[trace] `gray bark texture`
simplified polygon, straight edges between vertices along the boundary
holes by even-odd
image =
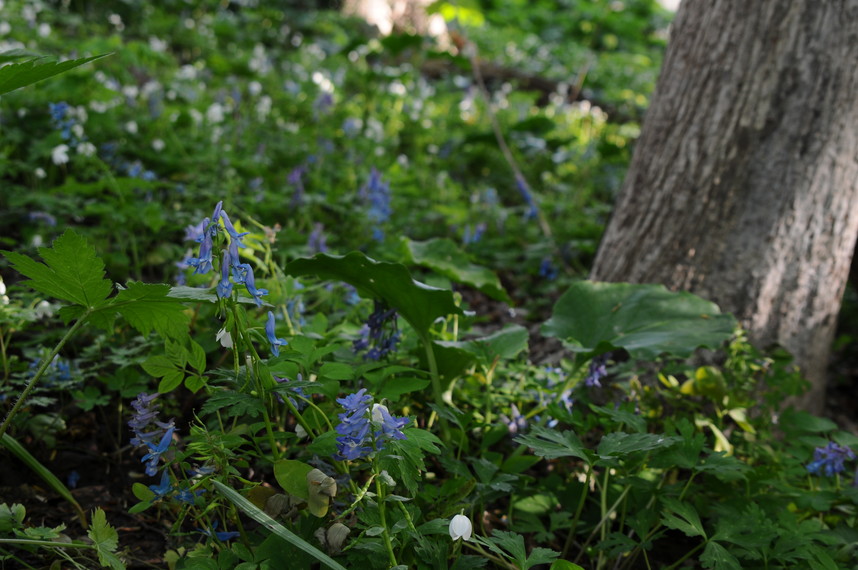
[[[799,404],[816,413],[822,408],[830,347],[858,233],[858,0],[683,0],[673,25],[663,67],[624,185],[602,241],[591,275],[591,280],[661,283],[673,290],[687,290],[708,299],[737,316],[757,346],[779,344],[792,352],[813,389]]]

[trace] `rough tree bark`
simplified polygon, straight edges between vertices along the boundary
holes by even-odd
[[[858,0],[684,0],[677,14],[660,77],[621,194],[597,254],[591,279],[665,284],[670,289],[692,291],[736,315],[759,346],[778,343],[792,352],[813,388],[800,404],[811,412],[822,409],[828,357],[858,231]]]

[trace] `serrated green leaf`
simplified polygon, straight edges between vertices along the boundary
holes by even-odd
[[[438,238],[423,242],[412,241],[406,238],[402,238],[403,247],[409,262],[426,267],[456,282],[470,286],[497,300],[511,303],[511,299],[503,288],[497,276],[489,269],[472,263],[467,253],[461,250],[457,244],[448,238]]]
[[[598,445],[597,452],[600,458],[621,458],[632,453],[670,447],[678,443],[682,439],[676,436],[668,436],[661,434],[613,432],[605,435]]]
[[[30,279],[23,283],[44,294],[91,309],[103,306],[112,289],[112,283],[104,277],[104,263],[96,254],[95,249],[81,236],[69,228],[54,241],[50,248],[40,248],[39,253],[45,263],[41,263],[19,253],[6,251],[2,252],[14,269]]]
[[[577,457],[590,464],[592,459],[591,454],[577,436],[571,430],[560,432],[541,426],[534,426],[528,434],[516,437],[515,441],[532,449],[535,454],[547,459],[551,459],[563,457]]]
[[[206,370],[206,355],[205,351],[199,343],[191,339],[190,342],[191,349],[189,355],[189,361],[191,366],[197,371],[201,373]]]
[[[99,561],[104,567],[109,567],[115,569],[123,569],[126,567],[119,558],[114,554],[118,546],[118,534],[116,530],[107,523],[105,513],[101,508],[97,508],[93,514],[92,519],[92,524],[87,534],[92,541],[98,555]]]
[[[94,56],[59,62],[46,57],[39,57],[26,62],[14,63],[0,68],[0,96],[17,89],[43,80],[111,54],[103,54]]]
[[[216,303],[218,298],[213,289],[202,289],[197,287],[181,286],[172,286],[170,290],[168,297],[181,300]]]
[[[524,568],[525,570],[537,565],[553,563],[560,555],[559,552],[547,548],[539,547],[534,547],[525,562]]]
[[[262,414],[263,410],[262,404],[260,398],[230,390],[224,390],[209,396],[206,400],[201,409],[201,413],[205,414],[219,411],[225,417],[239,417],[245,415],[256,417]]]
[[[572,285],[556,303],[551,317],[542,327],[543,335],[563,339],[571,351],[592,354],[618,348],[626,349],[634,359],[652,360],[664,352],[680,357],[688,357],[700,346],[716,348],[732,335],[736,322],[732,315],[722,314],[716,305],[691,294],[670,292],[664,286],[580,281]]]
[[[494,529],[489,540],[508,553],[518,563],[520,568],[527,568],[526,563],[527,557],[525,545],[523,536],[517,533],[506,531],[502,531]]]
[[[631,411],[619,408],[609,407],[601,407],[591,404],[590,408],[601,415],[605,415],[617,423],[626,425],[632,428],[636,433],[642,433],[646,431],[646,421],[642,416],[635,414]]]
[[[706,534],[696,509],[688,503],[682,502],[672,497],[663,497],[661,501],[664,508],[662,515],[662,522],[666,527],[681,531],[689,537],[700,536],[706,539]]]
[[[710,568],[714,570],[742,570],[742,566],[736,557],[734,556],[726,549],[717,542],[711,541],[707,543],[700,559],[703,568]]]
[[[172,391],[182,384],[185,377],[183,370],[175,370],[163,376],[158,386],[158,392],[162,394],[171,392]]]
[[[112,301],[110,305],[102,310],[108,311],[112,310],[121,314],[134,329],[147,336],[153,329],[164,338],[181,339],[188,335],[189,318],[184,312],[185,308],[181,300],[169,296],[171,289],[169,285],[159,284],[147,284],[136,282],[129,282],[126,289],[122,290]]]
[[[207,378],[204,376],[194,374],[186,377],[185,380],[185,385],[187,389],[194,393],[198,391],[206,385]]]
[[[150,375],[157,378],[161,378],[177,371],[182,372],[173,361],[165,355],[153,355],[148,358],[141,365],[146,372]]]
[[[334,256],[326,254],[320,254],[308,259],[298,259],[288,264],[284,269],[285,274],[296,276],[315,275],[323,279],[341,280],[355,287],[363,297],[382,299],[398,311],[399,315],[408,321],[419,334],[426,335],[431,325],[437,318],[455,314],[462,315],[462,311],[456,304],[451,291],[432,287],[414,280],[404,265],[396,263],[378,262],[359,252],[352,252],[344,256]]]

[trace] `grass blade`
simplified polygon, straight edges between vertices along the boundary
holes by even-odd
[[[13,437],[6,433],[0,438],[0,442],[12,453],[16,456],[41,478],[55,491],[64,499],[70,503],[77,511],[84,529],[88,529],[88,525],[86,515],[80,505],[75,499],[68,488],[47,468],[43,465],[31,454]]]
[[[233,489],[217,481],[212,481],[218,491],[252,518],[283,539],[317,559],[320,563],[334,570],[346,570],[345,568],[327,555],[287,529]]]

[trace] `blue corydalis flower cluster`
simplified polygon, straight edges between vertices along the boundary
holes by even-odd
[[[166,423],[157,421],[158,413],[158,405],[153,402],[159,396],[155,394],[149,395],[141,392],[131,405],[136,412],[128,423],[134,434],[130,442],[134,447],[146,447],[149,452],[140,460],[147,465],[145,471],[147,475],[153,476],[157,473],[160,460],[171,444],[175,427],[173,419]]]
[[[251,264],[241,263],[238,248],[246,246],[241,239],[250,232],[238,233],[227,214],[222,208],[223,201],[217,203],[213,215],[209,218],[204,218],[199,224],[186,227],[186,238],[200,243],[199,255],[195,258],[189,258],[183,261],[188,266],[195,267],[194,274],[205,274],[213,269],[213,254],[214,245],[213,238],[217,236],[221,221],[229,239],[228,247],[222,252],[221,273],[221,278],[216,288],[217,293],[220,298],[229,297],[232,293],[234,284],[243,284],[258,306],[262,305],[261,297],[269,292],[265,289],[258,289],[255,284],[255,278]]]
[[[391,199],[390,185],[382,180],[381,175],[376,168],[372,168],[370,179],[366,185],[361,188],[359,196],[368,206],[367,216],[373,224],[373,238],[377,241],[383,241],[385,235],[380,226],[391,218],[392,210],[390,203]]]
[[[377,361],[394,351],[400,339],[400,334],[396,324],[396,311],[386,306],[382,301],[374,300],[374,310],[359,332],[360,337],[353,342],[353,349],[356,354],[362,351],[366,351],[363,359]]]
[[[69,104],[63,101],[58,103],[49,103],[49,110],[51,117],[51,121],[53,125],[60,133],[63,140],[70,143],[75,146],[77,143],[72,130],[77,121],[69,115]]]
[[[372,453],[383,449],[385,442],[396,439],[401,440],[407,438],[401,431],[409,422],[408,417],[396,417],[391,414],[385,405],[373,404],[373,398],[366,393],[366,389],[362,389],[357,392],[336,400],[345,410],[338,416],[341,423],[335,428],[339,437],[336,438],[338,453],[333,456],[337,460],[356,460],[368,456]]]
[[[588,373],[584,381],[585,385],[589,387],[602,387],[601,380],[608,376],[607,366],[608,354],[604,354],[593,358],[590,363]]]
[[[846,470],[844,463],[856,459],[856,454],[848,447],[842,446],[834,442],[829,442],[825,447],[817,447],[814,451],[814,460],[806,466],[808,472],[815,475],[823,474],[830,477]]]
[[[538,208],[528,184],[524,178],[517,175],[516,178],[516,186],[525,203],[528,207],[528,210],[525,215],[525,219],[533,219],[537,217],[538,213]]]

